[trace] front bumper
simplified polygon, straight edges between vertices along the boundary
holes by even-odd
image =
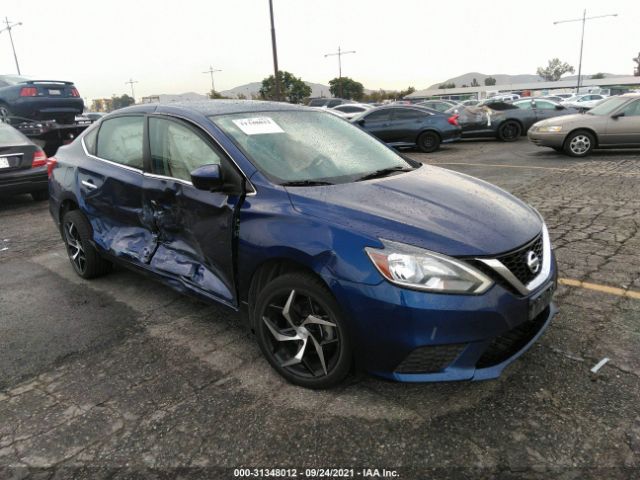
[[[0,173],[0,195],[13,195],[48,190],[47,166],[43,167]]]
[[[565,140],[566,134],[562,132],[544,132],[534,131],[533,132],[531,128],[528,133],[528,137],[531,142],[538,146],[556,148],[562,148]]]
[[[518,296],[497,283],[482,295],[455,295],[433,294],[400,288],[385,281],[375,285],[352,284],[341,282],[332,289],[351,320],[350,336],[356,360],[360,367],[372,374],[394,380],[406,382],[424,382],[489,379],[498,377],[505,368],[531,347],[549,325],[557,310],[553,302],[533,320],[528,320],[529,300],[557,280],[557,269],[553,260],[548,280],[538,289],[526,297]]]

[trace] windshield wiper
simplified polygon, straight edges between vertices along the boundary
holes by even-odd
[[[375,171],[365,175],[357,179],[357,181],[361,181],[370,179],[379,178],[386,176],[391,173],[404,171],[405,172],[414,170],[403,166],[396,166],[394,167],[389,167],[381,169]]]
[[[296,181],[290,181],[282,183],[279,185],[286,186],[315,186],[330,185],[334,185],[334,183],[329,182],[325,181],[313,180],[300,180]]]

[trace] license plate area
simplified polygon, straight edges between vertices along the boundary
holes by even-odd
[[[61,95],[61,90],[57,89],[48,89],[49,95]]]
[[[538,316],[541,312],[545,310],[551,302],[555,288],[555,283],[552,281],[540,292],[533,297],[529,298],[528,319],[531,320]]]

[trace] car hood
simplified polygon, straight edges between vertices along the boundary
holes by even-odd
[[[321,218],[329,223],[345,227],[373,238],[382,238],[413,245],[452,256],[488,256],[510,251],[528,242],[541,231],[542,221],[536,211],[521,201],[497,187],[476,178],[436,167],[424,165],[417,170],[380,179],[328,186],[308,187],[286,187],[294,208],[304,214]]]
[[[573,113],[575,114],[563,115],[554,117],[537,122],[537,126],[544,125],[564,125],[576,122],[584,122],[589,116],[589,115],[578,113]]]

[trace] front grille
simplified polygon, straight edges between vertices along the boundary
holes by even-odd
[[[396,369],[396,373],[434,373],[442,371],[451,363],[455,360],[467,344],[450,344],[448,345],[443,345],[425,346],[417,348],[410,353],[400,364]]]
[[[484,368],[494,366],[499,364],[515,354],[534,338],[537,333],[542,329],[549,313],[549,307],[532,320],[526,321],[502,335],[494,339],[485,351],[476,364],[476,368]]]
[[[541,263],[543,260],[543,239],[541,234],[535,240],[515,251],[496,258],[508,268],[511,272],[522,284],[526,285],[537,276],[538,272],[533,274],[527,265],[527,255],[529,251],[534,251]]]

